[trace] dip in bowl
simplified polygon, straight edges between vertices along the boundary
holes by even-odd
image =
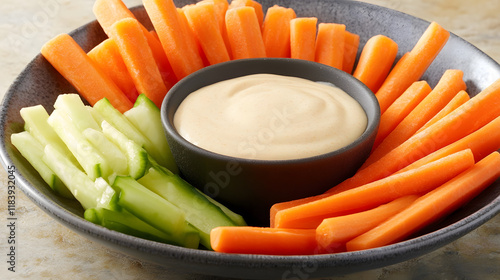
[[[236,60],[204,68],[183,79],[172,88],[167,95],[161,109],[163,123],[172,153],[182,175],[186,180],[212,197],[243,215],[249,224],[264,226],[269,225],[269,209],[275,203],[296,199],[319,194],[336,185],[353,174],[367,158],[371,150],[380,119],[380,110],[374,94],[358,80],[344,72],[334,68],[310,61],[294,59],[264,58],[256,59]],[[314,137],[309,139],[288,137],[289,143],[289,158],[286,152],[276,157],[256,157],[259,152],[264,155],[272,153],[276,148],[265,151],[267,145],[279,138],[279,131],[272,130],[268,118],[264,117],[268,130],[258,128],[241,139],[254,139],[254,141],[246,141],[234,140],[236,148],[240,147],[241,154],[227,153],[221,150],[202,148],[196,141],[188,140],[180,133],[177,112],[184,100],[194,92],[202,88],[223,81],[256,74],[279,75],[278,80],[284,76],[318,82],[322,86],[329,87],[333,85],[351,97],[364,113],[364,115],[346,114],[347,118],[365,118],[364,128],[360,132],[359,136],[351,136],[351,140],[337,148],[333,148],[302,156],[300,142],[312,142]],[[318,131],[331,134],[328,137],[335,137],[346,132],[336,133],[334,126],[326,126]],[[199,127],[205,129],[219,112],[214,109],[214,118],[199,118]],[[326,121],[319,116],[317,120],[309,119],[310,124],[303,136],[313,127]],[[250,114],[254,120],[256,116],[250,106],[245,108],[251,112],[234,112],[234,116]],[[216,142],[224,141],[224,138],[217,140],[220,135],[201,135]],[[270,108],[275,111],[275,116],[283,118],[277,106]],[[296,104],[288,115],[293,115],[301,106]],[[262,99],[262,106],[278,101]],[[304,97],[304,111],[310,105]],[[353,119],[344,119],[340,122],[349,122]],[[283,100],[283,106],[287,105],[287,100]],[[263,108],[254,108],[258,111]],[[343,109],[349,111],[355,109]],[[194,106],[191,111],[196,110]]]

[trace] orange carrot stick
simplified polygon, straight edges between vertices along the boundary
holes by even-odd
[[[134,102],[138,96],[138,92],[125,64],[116,44],[112,39],[106,39],[86,54],[113,80],[113,81],[122,91],[126,95],[128,99]]]
[[[94,4],[93,11],[97,20],[107,35],[109,36],[109,30],[114,23],[122,19],[129,18],[137,19],[134,15],[127,7],[122,0],[97,0]],[[173,71],[167,57],[159,40],[159,39],[152,34],[141,24],[141,26],[147,38],[149,47],[150,47],[152,52],[165,84],[167,88],[169,88],[174,85],[177,80],[174,76]]]
[[[230,9],[226,12],[226,26],[229,40],[230,40],[233,59],[256,58],[261,57],[266,57],[266,52],[260,28],[254,8],[246,6],[242,7],[238,7]]]
[[[494,152],[479,162],[473,167],[432,191],[421,197],[410,206],[386,221],[379,226],[356,238],[348,242],[346,247],[350,251],[355,251],[379,247],[391,244],[400,241],[428,225],[436,221],[454,211],[477,195],[500,176],[500,153]]]
[[[322,223],[316,228],[316,239],[319,247],[326,251],[333,246],[335,248],[339,247],[339,245],[347,242],[374,228],[380,224],[403,210],[412,204],[419,196],[415,195],[411,195],[396,199],[388,203],[366,211],[360,212],[354,214],[324,219]]]
[[[397,172],[403,172],[423,165],[441,158],[464,149],[471,149],[474,155],[475,161],[479,161],[491,153],[500,149],[500,117],[497,118],[470,134],[457,141],[450,144],[416,161]]]
[[[375,207],[403,196],[426,193],[444,183],[473,165],[474,165],[474,158],[471,150],[464,150],[451,155],[418,168],[405,172],[392,175],[377,181],[314,201],[279,211],[275,214],[274,226],[281,228],[302,228],[304,221],[313,218],[325,218],[334,217],[343,212],[351,210],[364,209],[368,207]]]
[[[255,1],[251,0],[232,0],[228,8],[229,9],[231,9],[241,7],[245,7],[245,6],[254,8],[258,21],[259,26],[262,27],[263,23],[264,16],[263,9],[261,4]]]
[[[342,24],[328,23],[319,23],[315,46],[315,61],[341,70],[343,65],[345,34],[345,30],[346,26]]]
[[[195,33],[191,28],[188,21],[187,17],[185,13],[185,9],[189,8],[190,6],[194,6],[194,4],[188,4],[190,5],[186,5],[182,8],[177,8],[178,16],[179,21],[181,25],[181,32],[184,34],[188,34],[188,36],[186,36],[186,40],[189,40],[189,44],[192,45],[196,46],[196,47],[204,66],[206,66],[210,65],[210,64],[202,47],[200,42],[197,37]]]
[[[290,20],[296,18],[295,10],[275,5],[267,10],[263,25],[262,34],[267,57],[279,57],[290,58]]]
[[[313,17],[301,17],[290,20],[290,28],[291,58],[308,60],[313,61],[315,60],[315,50],[317,27],[317,18]]]
[[[379,102],[382,114],[392,103],[392,102],[406,90],[411,84],[419,79],[427,69],[444,46],[449,37],[449,32],[433,21],[428,27],[409,54],[407,58],[401,61],[401,65],[390,72],[388,76],[380,88],[376,93],[376,96]]]
[[[491,153],[500,149],[500,117],[497,118],[470,134],[416,161],[397,171],[396,173],[400,173],[415,169],[437,160],[466,149],[470,149],[473,153],[475,162],[479,161]],[[270,223],[271,227],[274,227],[274,220],[275,216],[278,211],[321,199],[330,195],[342,191],[335,187],[328,192],[323,194],[285,202],[277,203],[271,207],[270,216]]]
[[[42,47],[41,53],[65,79],[69,81],[82,96],[87,101],[92,105],[101,99],[105,97],[110,101],[113,106],[121,112],[124,112],[133,107],[133,104],[114,82],[110,77],[106,75],[100,67],[94,63],[82,48],[76,43],[72,37],[67,34],[60,34],[49,41]]]
[[[490,122],[500,115],[500,78],[482,91],[467,102],[440,120],[423,131],[414,135],[402,144],[391,151],[379,160],[359,171],[352,177],[327,191],[330,193],[335,193],[347,190],[379,179],[394,173],[421,158],[466,136]]]
[[[239,227],[216,227],[210,232],[211,245],[214,251],[226,253],[253,254],[278,255],[310,255],[318,252],[316,240],[316,233],[314,229],[307,230],[293,229],[286,229],[266,228],[241,226]]]
[[[456,94],[450,102],[430,120],[423,126],[417,131],[417,133],[425,129],[439,120],[460,106],[469,100],[470,100],[468,93],[464,90]]]
[[[358,64],[353,74],[353,76],[362,82],[375,93],[380,87],[386,78],[390,71],[396,58],[398,50],[398,44],[388,37],[383,35],[377,35],[370,38],[366,43],[362,50]]]
[[[465,82],[463,80],[463,72],[460,70],[447,70],[433,90],[403,119],[393,131],[388,134],[372,152],[361,168],[363,168],[376,161],[411,137],[427,122],[441,110],[445,107],[448,102],[460,91],[466,88]]]
[[[376,138],[374,142],[374,148],[378,146],[386,136],[390,134],[397,126],[432,90],[426,81],[419,81],[414,83],[381,115],[379,127]]]
[[[210,3],[214,4],[214,11],[217,23],[218,23],[220,32],[225,44],[226,48],[231,60],[231,58],[232,52],[230,47],[230,43],[227,36],[227,32],[225,24],[225,15],[227,10],[229,6],[229,4],[227,0],[203,0],[199,2],[198,1],[197,5],[201,5],[205,3]]]
[[[350,74],[353,72],[354,66],[356,59],[360,41],[360,36],[356,34],[346,31],[345,34],[344,50],[343,65],[342,70]]]
[[[216,17],[213,3],[204,3],[202,4],[198,3],[197,5],[193,5],[186,7],[183,9],[190,26],[198,40],[209,63],[211,65],[231,60],[230,59],[229,54],[226,48]]]
[[[192,43],[194,40],[189,32],[182,32],[183,28],[180,22],[178,12],[172,0],[143,0],[144,6],[159,37],[161,43],[177,79],[180,79],[204,67],[204,65],[199,52],[197,46]]]
[[[126,18],[114,23],[109,31],[110,37],[115,41],[138,91],[144,94],[160,108],[161,104],[167,92],[167,90],[155,61],[152,53],[140,24],[137,20],[130,18]]]

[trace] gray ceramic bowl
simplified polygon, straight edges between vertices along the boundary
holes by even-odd
[[[320,194],[354,174],[369,155],[376,135],[380,118],[380,110],[377,99],[367,87],[354,77],[340,70],[317,63],[304,60],[271,58],[236,60],[207,67],[192,74],[178,82],[166,95],[161,109],[163,125],[175,160],[182,174],[190,183],[242,215],[250,225],[269,226],[269,210],[274,203],[292,200]],[[253,160],[226,156],[208,151],[192,144],[180,135],[174,125],[174,115],[182,101],[192,92],[208,85],[225,80],[258,73],[263,73],[297,77],[315,81],[332,83],[353,97],[363,107],[368,119],[368,124],[362,135],[352,143],[340,149],[318,156],[289,160]]]
[[[12,146],[10,142],[10,134],[21,131],[23,122],[18,112],[22,107],[39,104],[51,109],[58,93],[75,91],[41,56],[37,56],[22,72],[5,95],[0,116],[0,154],[4,167],[13,166],[17,168],[16,180],[19,188],[38,206],[61,223],[76,232],[94,241],[142,260],[158,263],[170,269],[188,273],[223,276],[234,278],[287,279],[306,279],[339,275],[390,265],[423,255],[455,240],[468,233],[500,213],[500,181],[494,183],[473,200],[441,221],[415,235],[411,239],[389,246],[357,252],[311,256],[274,256],[221,254],[208,251],[187,249],[145,240],[105,229],[83,219],[83,210],[78,204],[54,195],[35,172]],[[361,36],[361,48],[369,37],[379,34],[384,34],[394,39],[400,45],[398,57],[410,50],[429,23],[420,19],[393,10],[354,1],[302,0],[259,0],[265,8],[275,4],[294,8],[299,16],[317,16],[321,22],[341,22],[347,24],[347,29]],[[433,86],[446,69],[454,68],[463,70],[469,93],[473,96],[500,77],[500,65],[472,45],[452,34],[448,43],[423,77]],[[104,39],[105,35],[96,22],[92,22],[70,33],[85,50],[89,50]],[[151,26],[143,7],[132,10],[147,26]],[[193,1],[175,1],[179,6]]]

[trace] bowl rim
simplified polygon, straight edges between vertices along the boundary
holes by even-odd
[[[377,132],[380,121],[380,107],[377,99],[372,91],[360,81],[352,76],[341,70],[326,65],[311,61],[287,58],[267,58],[253,58],[233,60],[205,67],[185,77],[175,84],[167,93],[162,103],[160,110],[162,124],[165,130],[176,142],[189,149],[199,154],[222,161],[231,162],[239,162],[247,165],[251,164],[262,165],[300,164],[337,156],[360,146]],[[167,111],[170,103],[178,93],[178,89],[195,80],[202,79],[199,77],[213,71],[219,71],[239,65],[246,66],[259,63],[266,64],[298,64],[307,67],[316,68],[323,72],[330,72],[354,85],[361,94],[363,99],[370,103],[374,110],[372,112],[368,112],[363,108],[367,117],[367,126],[361,135],[348,145],[332,151],[313,156],[289,159],[277,160],[271,160],[253,159],[226,155],[214,152],[200,147],[194,144],[182,137],[173,124],[173,118],[170,117]],[[235,75],[238,77],[249,75],[248,73],[241,75]],[[192,93],[188,93],[180,102],[186,98]]]
[[[500,212],[500,196],[474,212],[444,228],[439,229],[424,235],[382,247],[354,252],[306,256],[282,256],[262,255],[228,254],[181,247],[142,239],[111,230],[87,221],[82,217],[77,215],[46,197],[43,193],[33,186],[25,176],[16,170],[16,179],[18,188],[36,205],[66,227],[71,228],[77,233],[93,240],[102,241],[102,245],[110,246],[112,244],[147,254],[159,255],[170,258],[172,262],[179,261],[192,271],[209,275],[235,275],[231,269],[247,269],[246,273],[266,269],[289,269],[295,267],[301,268],[305,264],[313,264],[319,271],[313,273],[318,276],[330,276],[346,274],[364,270],[378,268],[417,257],[432,251],[461,237],[491,219]],[[0,116],[0,124],[4,129],[7,124],[5,108],[14,93],[15,89],[21,82],[21,76],[27,74],[41,56],[39,53],[24,69],[9,88],[2,100],[2,112]],[[0,160],[5,169],[15,164],[9,154],[7,145],[11,143],[5,141],[7,130],[1,129],[0,134]],[[395,10],[363,2],[343,0],[338,0],[338,2],[361,6],[374,7],[428,24],[429,22]],[[494,60],[470,43],[450,32],[451,38],[465,44],[481,53],[489,60],[497,64]],[[226,273],[210,271],[210,265],[221,265],[223,262]],[[72,36],[87,29],[95,20],[68,33]],[[131,8],[134,13],[144,8],[141,5]],[[204,265],[204,268],[196,270],[195,264]],[[320,273],[325,270],[329,274]],[[168,264],[155,262],[161,265]],[[244,274],[240,277],[249,277]],[[420,245],[415,249],[416,243]],[[152,262],[155,260],[147,259]]]

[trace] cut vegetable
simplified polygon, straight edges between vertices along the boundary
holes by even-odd
[[[298,59],[302,59],[311,61],[315,61],[315,47],[316,41],[317,25],[318,19],[314,17],[298,17],[300,18],[295,18],[290,21],[290,31],[291,53],[291,58]]]
[[[117,193],[117,203],[129,212],[154,227],[171,236],[172,243],[189,248],[198,248],[199,244],[199,236],[198,231],[188,224],[185,220],[185,214],[178,208],[172,204],[146,188],[130,177],[117,176],[112,186]]]
[[[65,113],[57,109],[51,113],[48,122],[75,157],[92,181],[99,177],[107,178],[113,173],[107,161],[95,147],[84,137],[82,133]]]
[[[182,28],[176,7],[172,0],[143,0],[143,4],[152,22],[175,75],[179,80],[184,77],[204,67],[204,65],[199,52],[197,46],[192,44],[193,38],[186,38],[192,34],[181,32]]]
[[[353,76],[362,82],[375,93],[380,87],[386,78],[390,71],[396,58],[398,50],[398,44],[388,37],[383,35],[377,35],[368,39],[361,53],[358,63],[354,72]]]
[[[45,109],[42,105],[34,105],[36,106],[25,107],[20,110],[20,114],[25,122],[24,128],[41,144],[45,147],[46,145],[50,144],[69,159],[72,163],[79,167],[80,165],[74,156],[61,139],[53,129],[48,123],[49,115]]]
[[[388,134],[372,152],[363,165],[362,168],[376,161],[411,137],[427,122],[448,104],[458,92],[465,89],[466,85],[463,79],[463,72],[460,70],[446,70],[439,82],[429,94],[402,120],[393,131]]]
[[[149,167],[149,162],[147,153],[142,147],[132,140],[128,138],[121,132],[106,121],[103,121],[101,125],[102,127],[103,134],[122,151],[127,160],[123,163],[126,163],[128,168],[128,175],[135,179],[141,178],[146,172]]]
[[[381,115],[379,127],[376,138],[374,142],[373,149],[375,149],[398,125],[403,120],[407,117],[410,112],[433,90],[426,81],[419,81],[414,83]]]
[[[228,52],[216,17],[214,3],[198,3],[200,4],[187,6],[183,9],[190,26],[199,41],[208,61],[211,65],[231,60]]]
[[[106,97],[121,113],[131,108],[133,104],[114,82],[104,73],[102,69],[89,58],[84,50],[76,43],[72,37],[67,34],[60,34],[45,44],[41,50],[42,54],[64,78],[70,82],[83,97],[88,102],[93,105],[99,100]]]
[[[496,180],[500,175],[500,153],[494,152],[476,164],[471,168],[439,187],[420,198],[407,208],[401,212],[370,231],[348,242],[347,247],[348,251],[353,251],[367,249],[384,246],[401,240],[404,238],[452,212],[462,205],[469,201]]]
[[[136,101],[133,108],[124,113],[124,116],[151,142],[150,154],[153,155],[157,162],[168,169],[172,172],[177,174],[179,172],[168,144],[161,121],[160,110],[155,104],[144,95],[140,95]]]
[[[453,98],[449,103],[430,120],[423,126],[417,131],[417,133],[425,129],[439,120],[457,108],[465,103],[470,100],[470,98],[468,94],[465,90],[463,90],[453,97]]]
[[[415,195],[404,196],[386,204],[384,204],[373,209],[348,215],[324,219],[322,223],[316,228],[316,237],[318,244],[323,250],[328,251],[330,248],[335,249],[342,246],[347,242],[374,228],[386,220],[397,214],[412,204],[419,196]]]
[[[343,191],[377,180],[395,172],[425,156],[466,136],[485,125],[500,115],[500,78],[485,89],[458,108],[440,120],[423,131],[413,136],[402,144],[391,151],[379,160],[363,169],[359,170],[354,176],[344,181],[327,192],[331,193],[335,193]]]
[[[95,182],[86,174],[79,169],[73,164],[62,154],[56,149],[49,144],[45,146],[44,151],[43,160],[47,165],[62,181],[67,187],[76,199],[81,204],[84,209],[101,207],[99,208],[107,208],[113,210],[119,209],[115,202],[115,192],[108,184],[108,183],[101,178],[96,179]]]
[[[139,183],[158,195],[167,200],[184,212],[187,222],[192,225],[200,231],[200,243],[210,249],[210,231],[217,226],[235,226],[231,219],[220,209],[195,190],[195,188],[178,176],[153,167],[143,177],[138,180]]]
[[[120,53],[114,41],[108,38],[95,47],[90,51],[87,54],[113,81],[122,91],[126,95],[128,99],[132,101],[136,99],[138,95],[137,89],[136,88]]]
[[[128,175],[128,162],[127,158],[120,148],[118,147],[105,136],[100,129],[96,130],[91,128],[87,128],[82,132],[85,137],[101,154],[106,160],[109,164],[114,174],[123,175]],[[113,182],[112,178],[107,178],[109,182]]]
[[[318,250],[315,235],[315,230],[285,229],[251,227],[219,227],[212,230],[211,235],[212,248],[218,252],[228,253],[249,254],[282,255],[309,255],[318,253]]]
[[[315,46],[315,61],[338,69],[342,70],[343,66],[344,53],[345,31],[346,26],[342,24],[328,23],[319,23]]]
[[[380,107],[382,113],[414,82],[420,78],[437,56],[448,40],[449,36],[449,32],[435,22],[432,22],[422,35],[414,47],[406,57],[398,62],[398,63],[390,73],[376,94]]]
[[[377,181],[314,201],[279,211],[275,214],[274,226],[282,228],[303,228],[302,223],[308,224],[307,220],[313,218],[324,218],[335,217],[340,213],[352,210],[364,209],[378,206],[403,196],[410,195],[421,194],[429,191],[435,188],[459,174],[474,164],[474,159],[471,150],[464,150],[418,168],[392,175]]]
[[[159,69],[158,68],[152,52],[147,42],[146,36],[141,28],[141,24],[136,20],[131,18],[125,18],[114,23],[109,30],[109,37],[115,41],[117,46],[137,89],[140,93],[144,94],[150,98],[159,108],[168,90],[163,80]]]
[[[360,36],[357,34],[352,33],[346,30],[345,34],[344,51],[343,64],[342,70],[352,75],[356,59],[360,41]]]
[[[255,58],[266,57],[266,51],[262,36],[261,29],[254,8],[246,6],[229,9],[226,13],[226,27],[229,41],[230,41],[233,59]]]
[[[73,198],[72,194],[56,174],[47,166],[43,160],[44,150],[44,146],[38,142],[28,131],[24,131],[19,133],[15,133],[11,135],[11,142],[21,154],[33,167],[40,175],[45,182],[50,186],[53,191],[62,196],[68,198]]]
[[[291,54],[290,53],[290,20],[296,18],[295,10],[275,5],[267,9],[262,30],[262,35],[266,51],[267,57],[276,57],[289,58]]]

